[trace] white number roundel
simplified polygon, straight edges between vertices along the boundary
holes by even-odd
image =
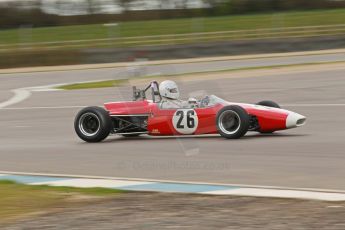
[[[192,109],[178,109],[174,114],[172,121],[174,127],[179,133],[184,134],[193,134],[196,130],[198,126],[198,117],[196,111]]]

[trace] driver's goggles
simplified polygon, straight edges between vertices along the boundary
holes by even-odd
[[[169,92],[172,93],[177,93],[177,89],[175,88],[171,89],[169,89]]]

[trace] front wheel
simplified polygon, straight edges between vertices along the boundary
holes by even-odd
[[[265,106],[268,107],[277,108],[281,108],[276,102],[272,101],[260,101],[262,102],[258,102],[257,105]]]
[[[250,123],[250,118],[247,112],[242,107],[235,105],[231,105],[233,106],[227,106],[223,108],[219,111],[217,115],[216,122],[217,129],[221,136],[222,136],[228,139],[236,139],[240,138],[246,134],[248,130]]]
[[[102,108],[98,107],[88,107],[81,110],[77,115],[75,119],[74,126],[76,132],[79,137],[83,140],[87,142],[99,142],[105,139],[110,133],[112,125],[111,119],[107,111]]]
[[[262,101],[256,104],[259,105],[273,108],[281,108],[279,104],[273,101],[268,101],[269,100],[265,101]],[[260,133],[265,134],[271,134],[275,131],[259,131]]]

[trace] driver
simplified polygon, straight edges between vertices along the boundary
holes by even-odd
[[[179,100],[179,90],[177,85],[174,81],[168,80],[164,80],[166,81],[161,82],[159,86],[159,92],[162,97],[162,99],[160,103],[160,108],[165,109],[169,109],[182,108],[186,107],[188,103],[185,102],[181,100]]]

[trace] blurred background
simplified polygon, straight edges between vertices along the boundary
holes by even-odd
[[[345,201],[335,203],[306,200],[216,196],[212,197],[153,193],[125,193],[115,190],[39,187],[20,185],[5,179],[21,182],[21,177],[7,176],[8,171],[50,174],[88,175],[104,177],[144,178],[175,181],[198,181],[203,184],[242,184],[285,188],[303,189],[302,198],[309,189],[328,191],[345,193],[344,125],[345,103],[345,50],[330,50],[345,47],[345,0],[0,0],[0,229],[115,229],[160,229],[172,227],[194,229],[238,229],[244,226],[248,229],[345,229]],[[241,140],[228,142],[216,136],[172,138],[168,137],[112,137],[100,145],[82,143],[74,133],[73,119],[79,110],[88,105],[101,105],[105,102],[129,100],[132,95],[131,86],[146,87],[151,80],[162,80],[168,77],[177,81],[181,91],[181,98],[195,97],[199,99],[208,94],[215,94],[227,100],[254,103],[264,100],[276,100],[282,107],[308,116],[308,125],[302,128],[275,134],[249,134]],[[127,62],[119,65],[109,65],[70,67],[15,69],[7,68],[85,64]],[[254,56],[242,58],[221,56],[251,54],[276,53],[311,50],[328,50],[319,52]],[[163,60],[220,56],[211,60],[182,60],[167,62],[144,62],[148,60]],[[23,216],[28,220],[18,221],[14,227],[5,228],[1,225]],[[35,177],[27,176],[23,182],[37,185]]]
[[[100,63],[132,61],[137,59],[146,60],[185,58],[239,54],[267,53],[291,51],[316,50],[345,47],[345,0],[339,0],[153,0],[21,0],[0,0],[0,68],[53,65]]]

